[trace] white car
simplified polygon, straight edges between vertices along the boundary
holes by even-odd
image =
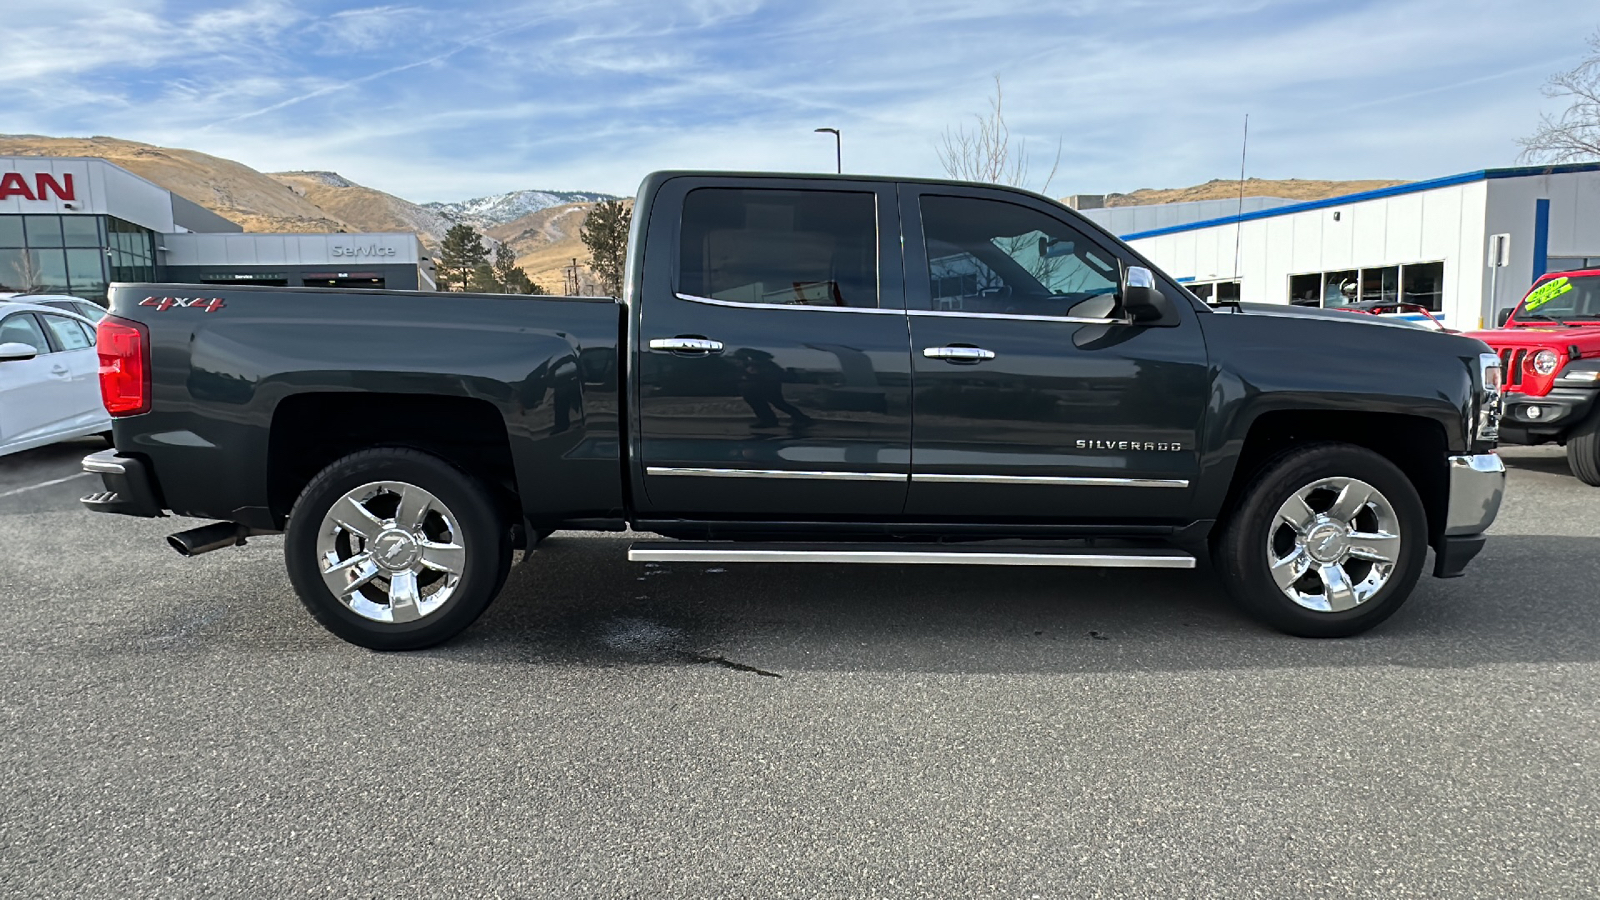
[[[107,314],[107,309],[91,301],[68,295],[30,294],[0,294],[0,303],[20,303],[47,306],[81,315],[96,323]]]
[[[95,345],[95,324],[88,318],[53,307],[12,301],[0,303],[0,456],[82,436],[110,433],[111,421],[102,403],[99,385],[99,362]]]

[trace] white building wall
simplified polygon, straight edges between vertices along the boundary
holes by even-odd
[[[1291,275],[1440,261],[1444,262],[1443,311],[1448,322],[1476,328],[1483,288],[1477,277],[1484,264],[1484,213],[1487,182],[1479,181],[1310,210],[1138,239],[1131,243],[1173,276],[1202,282],[1240,278],[1242,301],[1288,303]],[[1239,249],[1235,266],[1235,240]]]
[[[0,200],[0,213],[47,214],[93,214],[110,215],[158,232],[171,232],[174,228],[171,197],[166,190],[134,174],[100,159],[63,157],[0,157],[0,177],[12,172],[20,174],[35,199],[17,193]],[[37,196],[37,173],[52,175],[58,185],[66,186],[65,175],[72,175],[73,200],[62,199],[52,189],[43,200]]]
[[[1510,264],[1500,271],[1492,304],[1486,304],[1485,311],[1513,306],[1526,292],[1534,278],[1535,266],[1533,240],[1538,199],[1550,200],[1547,257],[1600,257],[1600,172],[1578,172],[1497,179],[1487,181],[1487,234],[1511,233]],[[1483,272],[1483,290],[1487,298],[1492,274],[1486,268]]]
[[[173,266],[234,266],[318,265],[341,270],[353,270],[376,264],[417,264],[426,254],[416,235],[408,233],[350,234],[258,234],[186,233],[163,235],[163,243],[168,249],[163,262]]]

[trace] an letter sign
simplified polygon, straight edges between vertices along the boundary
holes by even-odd
[[[35,173],[32,186],[21,172],[9,172],[0,177],[0,200],[16,197],[38,201],[49,200],[52,192],[59,200],[72,201],[76,199],[72,174],[63,173],[59,182],[52,174],[44,172]]]

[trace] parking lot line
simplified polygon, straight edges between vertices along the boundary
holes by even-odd
[[[93,473],[80,472],[71,475],[4,492],[0,492],[0,499],[6,498],[33,490],[60,484],[74,479],[88,476]]]

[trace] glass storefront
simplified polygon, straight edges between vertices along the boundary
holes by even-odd
[[[99,301],[105,300],[108,281],[154,281],[155,232],[110,216],[84,215],[0,215],[0,292],[25,292],[66,294]]]

